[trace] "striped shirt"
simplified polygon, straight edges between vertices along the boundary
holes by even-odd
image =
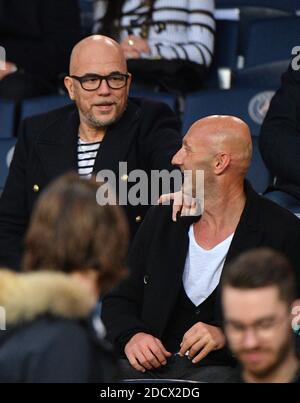
[[[83,178],[90,179],[92,175],[94,167],[96,157],[101,144],[101,141],[93,143],[84,142],[79,137],[78,139],[78,153],[77,151],[78,159],[78,172],[80,177]]]
[[[149,6],[142,0],[125,0],[122,11],[120,40],[124,39],[130,34],[137,36],[143,36],[143,28],[147,25],[149,29],[147,39],[151,52],[150,54],[142,54],[142,58],[184,59],[182,60],[189,60],[208,67],[212,61],[214,46],[215,28],[216,28],[214,16],[214,0],[158,0],[154,1],[153,17],[149,20]],[[95,19],[97,23],[95,26],[95,31],[101,31],[101,20],[105,14],[106,10],[106,0],[97,0],[95,7]]]

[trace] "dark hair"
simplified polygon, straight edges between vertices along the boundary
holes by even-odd
[[[125,261],[127,253],[128,235],[128,226],[123,212],[120,207],[113,205],[99,206],[95,197],[100,185],[96,183],[95,179],[89,180],[80,179],[77,174],[67,174],[54,182],[42,193],[35,207],[25,241],[25,250],[22,267],[24,271],[41,270],[45,269],[70,273],[76,271],[84,271],[93,269],[99,273],[98,279],[101,291],[105,292],[112,287],[126,274]]]
[[[281,254],[268,248],[261,248],[246,252],[241,255],[225,268],[222,281],[222,287],[228,286],[239,289],[256,289],[270,286],[274,286],[278,288],[280,297],[282,300],[290,304],[296,299],[295,280],[292,268],[288,260]]]

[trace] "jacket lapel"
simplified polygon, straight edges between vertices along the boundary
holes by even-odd
[[[66,109],[65,119],[59,118],[54,123],[47,127],[43,133],[38,138],[36,146],[37,146],[37,151],[42,163],[45,172],[49,180],[51,180],[69,171],[77,171],[77,148],[79,124],[79,116],[76,107],[73,106],[70,112],[70,108]]]
[[[119,169],[119,162],[123,161],[127,161],[127,155],[130,149],[131,144],[136,137],[136,131],[133,127],[134,124],[139,117],[139,110],[137,106],[129,100],[128,105],[126,110],[120,120],[115,124],[108,128],[103,140],[95,161],[94,170],[94,174],[96,174],[102,170],[110,170],[117,173]]]

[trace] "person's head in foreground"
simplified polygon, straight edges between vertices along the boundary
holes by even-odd
[[[18,274],[5,270],[0,270],[0,306],[5,307],[7,332],[0,332],[0,381],[15,382],[93,382],[112,381],[116,377],[112,374],[116,368],[109,355],[104,351],[100,340],[103,335],[103,326],[100,320],[100,312],[93,316],[100,294],[109,290],[126,274],[125,261],[127,250],[127,224],[120,207],[111,205],[99,206],[96,200],[96,195],[99,185],[93,180],[81,180],[74,174],[67,174],[54,182],[43,192],[35,207],[25,241],[25,251],[23,261],[23,273]],[[98,320],[98,326],[94,326],[93,318]],[[99,339],[99,346],[92,338]],[[14,363],[13,367],[10,361],[10,356]],[[107,368],[103,369],[104,362]]]
[[[299,362],[295,349],[295,337],[292,327],[293,320],[292,311],[297,304],[295,290],[295,282],[292,269],[288,261],[280,254],[270,249],[257,249],[243,254],[227,267],[224,273],[222,284],[222,297],[225,332],[230,348],[242,366],[242,377],[244,382],[286,383],[296,381],[299,369]]]

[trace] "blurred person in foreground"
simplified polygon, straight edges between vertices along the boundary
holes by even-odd
[[[270,249],[265,248],[258,250],[252,250],[238,257],[227,269],[223,277],[222,297],[224,314],[226,336],[232,351],[241,365],[240,373],[234,381],[249,383],[300,383],[300,364],[296,349],[296,337],[291,325],[297,326],[297,318],[291,313],[299,313],[300,300],[296,301],[296,292],[295,281],[290,263],[282,255]]]
[[[96,193],[99,186],[96,182],[79,179],[75,174],[68,174],[55,182],[46,189],[38,202],[32,218],[25,242],[25,252],[22,265],[23,273],[17,274],[4,269],[0,270],[0,304],[6,311],[6,330],[0,332],[0,382],[28,382],[32,383],[57,382],[85,383],[90,382],[112,382],[118,379],[117,365],[109,345],[104,342],[105,330],[100,318],[99,294],[108,290],[126,273],[124,261],[127,247],[127,224],[121,208],[114,206],[98,206],[96,199]]]

